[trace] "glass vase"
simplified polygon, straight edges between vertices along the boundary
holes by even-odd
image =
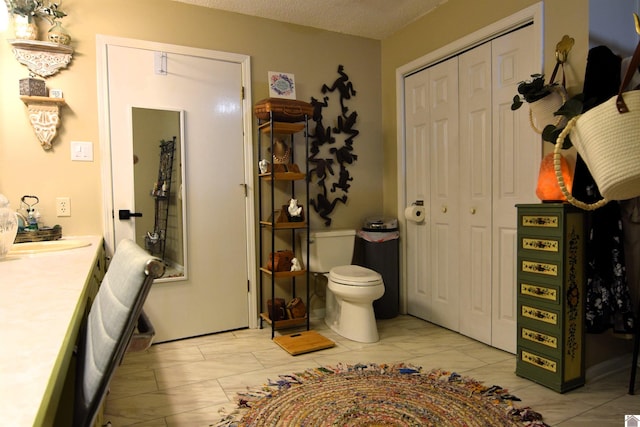
[[[18,223],[16,214],[9,206],[8,201],[4,196],[0,194],[0,259],[4,258],[13,245],[18,229]]]
[[[48,32],[48,41],[64,45],[69,45],[71,41],[71,38],[68,32],[62,25],[60,21],[54,21],[52,26]]]
[[[14,33],[16,39],[30,40],[38,40],[38,28],[36,23],[31,17],[19,15],[13,15],[14,27]]]

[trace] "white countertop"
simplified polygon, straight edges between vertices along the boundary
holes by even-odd
[[[60,375],[64,381],[64,360],[68,358],[75,342],[71,342],[86,301],[86,287],[102,242],[102,236],[64,237],[89,242],[88,246],[72,249],[34,254],[10,254],[0,261],[0,350],[0,417],[13,426],[32,426],[41,422],[47,411],[47,407],[51,402],[54,390],[60,388]]]

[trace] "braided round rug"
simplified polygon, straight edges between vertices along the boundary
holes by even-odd
[[[271,380],[260,389],[238,394],[238,409],[211,426],[275,426],[290,427],[297,426],[334,426],[373,427],[408,426],[461,427],[546,426],[539,414],[527,408],[517,408],[512,402],[520,400],[497,385],[488,387],[477,381],[451,372],[434,370],[425,373],[419,368],[402,364],[398,365],[367,364],[363,365],[342,365],[309,369],[304,372],[281,376],[276,380]]]

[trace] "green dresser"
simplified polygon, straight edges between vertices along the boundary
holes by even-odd
[[[518,326],[516,374],[562,393],[584,384],[584,329],[583,325],[585,289],[584,260],[585,232],[583,211],[564,203],[518,204],[518,248],[517,267],[518,305]]]

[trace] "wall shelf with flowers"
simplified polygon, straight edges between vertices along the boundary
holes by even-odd
[[[52,148],[52,141],[56,136],[60,121],[60,108],[66,104],[60,91],[55,95],[47,96],[47,91],[44,80],[33,78],[37,76],[46,78],[57,73],[62,69],[67,67],[71,60],[74,51],[70,44],[71,38],[59,20],[68,15],[61,10],[59,4],[51,0],[1,0],[6,3],[7,9],[13,18],[15,38],[9,40],[16,60],[28,68],[30,77],[20,80],[20,89],[21,99],[27,107],[29,121],[43,149],[48,150]],[[39,40],[38,33],[38,24],[39,20],[47,20],[50,26],[45,40]]]

